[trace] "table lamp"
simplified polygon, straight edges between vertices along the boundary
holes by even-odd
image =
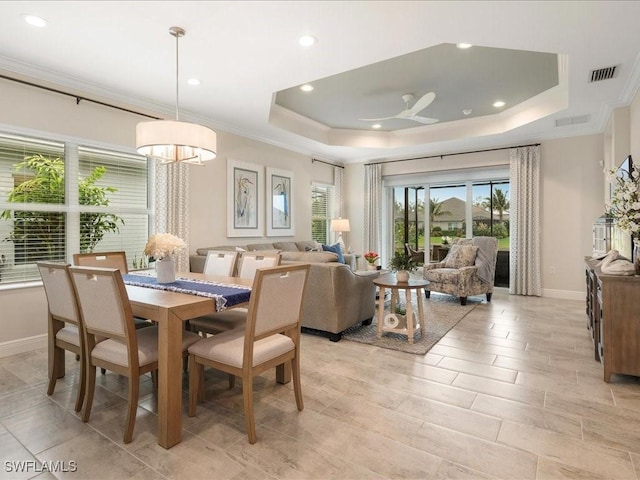
[[[337,242],[341,245],[343,252],[346,252],[344,242],[342,236],[342,232],[350,232],[350,224],[348,219],[344,219],[340,217],[340,218],[331,220],[331,224],[330,229],[333,232],[337,232],[338,236]]]

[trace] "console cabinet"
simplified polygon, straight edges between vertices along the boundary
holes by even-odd
[[[587,292],[586,302],[587,326],[594,344],[594,357],[603,364],[605,381],[609,382],[612,373],[640,376],[640,276],[627,276],[605,275],[595,266],[597,262],[590,258],[585,257],[586,267],[585,273]]]

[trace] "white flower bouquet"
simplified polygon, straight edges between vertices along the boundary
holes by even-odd
[[[186,247],[186,243],[181,239],[174,235],[166,233],[152,235],[148,240],[144,250],[144,254],[149,256],[151,261],[161,259],[175,254]]]
[[[613,187],[613,195],[609,205],[607,205],[607,211],[615,221],[617,226],[623,231],[636,238],[640,235],[640,172],[634,169],[630,174],[627,172],[622,176],[618,175],[616,170],[609,170],[608,175]]]

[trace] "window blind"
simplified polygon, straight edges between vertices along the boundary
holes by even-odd
[[[328,243],[331,214],[331,205],[333,201],[333,195],[334,187],[327,185],[313,184],[311,189],[312,199],[312,210],[311,214],[312,228],[312,239],[322,244]]]

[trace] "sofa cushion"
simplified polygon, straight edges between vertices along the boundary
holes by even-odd
[[[464,245],[454,244],[451,248],[449,253],[445,259],[444,262],[446,268],[458,269],[460,268],[474,265],[478,249],[478,247],[470,245]]]
[[[206,256],[209,250],[235,251],[238,247],[231,245],[226,245],[224,246],[217,246],[211,247],[199,248],[196,250],[196,254]]]
[[[245,248],[249,251],[265,251],[274,250],[274,248],[273,243],[264,243],[260,244],[248,244]]]
[[[281,253],[281,262],[293,262],[316,263],[338,262],[338,255],[332,252],[285,252],[287,251]]]
[[[321,252],[322,250],[321,244],[314,240],[310,240],[308,241],[301,241],[295,242],[298,250],[304,252],[308,251],[312,251]]]
[[[273,248],[281,250],[283,252],[295,252],[299,251],[298,246],[297,248],[296,242],[274,242],[273,244]]]
[[[345,263],[343,254],[341,246],[339,243],[337,243],[333,245],[324,245],[323,243],[322,247],[323,251],[332,252],[337,254],[338,256],[338,262],[341,263]]]

